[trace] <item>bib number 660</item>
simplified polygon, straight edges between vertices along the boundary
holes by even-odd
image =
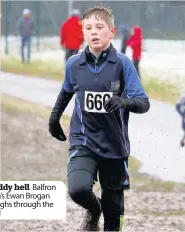
[[[104,106],[104,104],[111,96],[112,98],[113,93],[111,92],[92,92],[86,91],[85,94],[85,102],[84,100],[85,106],[85,110],[89,112],[100,113],[106,113],[106,112],[103,106]]]

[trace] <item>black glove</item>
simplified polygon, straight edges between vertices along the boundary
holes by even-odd
[[[106,111],[107,112],[109,113],[113,111],[114,110],[116,110],[120,108],[124,108],[126,107],[126,103],[123,98],[116,96],[114,96],[110,98],[105,102],[104,107]]]
[[[61,141],[66,141],[66,137],[61,126],[59,122],[55,122],[57,123],[49,123],[49,131],[52,136]]]

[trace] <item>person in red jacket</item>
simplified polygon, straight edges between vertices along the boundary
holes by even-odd
[[[62,24],[60,31],[60,45],[66,49],[66,53],[65,60],[66,62],[70,56],[77,54],[82,44],[84,39],[83,38],[82,26],[81,21],[79,16],[80,14],[79,10],[75,9],[72,11],[72,15]]]
[[[126,45],[131,47],[132,51],[132,57],[134,65],[137,71],[140,78],[141,78],[140,76],[139,67],[139,63],[141,58],[142,46],[142,41],[143,37],[142,35],[142,31],[141,27],[137,26],[134,26],[132,29],[132,36],[126,41]]]

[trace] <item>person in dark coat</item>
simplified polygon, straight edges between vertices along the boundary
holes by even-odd
[[[25,45],[27,48],[27,63],[30,63],[31,51],[31,47],[32,37],[35,31],[35,24],[33,18],[31,16],[31,11],[28,9],[24,9],[23,11],[23,15],[18,22],[18,27],[19,33],[21,37],[21,57],[23,64],[25,61],[25,56],[24,51]]]
[[[121,53],[125,54],[126,52],[127,45],[126,42],[130,37],[131,35],[131,31],[129,26],[125,24],[122,24],[120,27],[121,44]]]

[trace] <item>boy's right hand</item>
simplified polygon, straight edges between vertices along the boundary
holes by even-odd
[[[49,131],[52,136],[60,141],[66,141],[67,138],[66,137],[61,126],[59,122],[54,122],[56,123],[49,123]]]

